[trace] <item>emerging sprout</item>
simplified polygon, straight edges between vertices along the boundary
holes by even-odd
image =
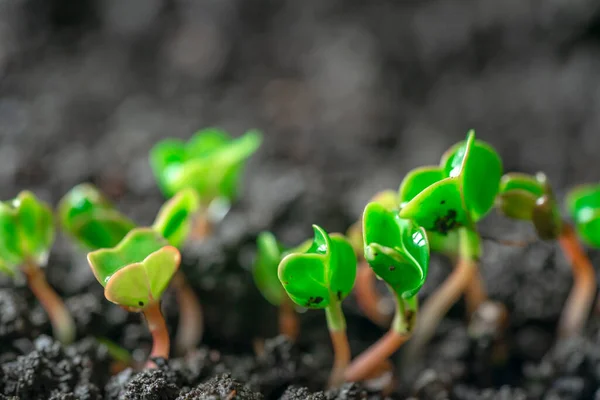
[[[424,283],[427,276],[429,261],[429,247],[425,230],[409,220],[401,219],[395,211],[390,211],[385,205],[375,202],[370,202],[365,209],[363,217],[364,254],[365,258],[377,276],[386,282],[396,301],[396,312],[391,328],[385,336],[354,360],[346,372],[346,380],[353,381],[365,379],[376,368],[387,360],[410,336],[416,317],[418,300],[416,295]]]
[[[192,188],[186,188],[179,192],[162,206],[153,224],[152,228],[167,240],[171,246],[181,249],[185,243],[192,229],[193,219],[200,206],[200,202],[198,196]],[[179,354],[183,354],[188,350],[195,348],[201,339],[204,330],[203,325],[203,316],[201,304],[193,290],[187,282],[184,274],[179,269],[173,278],[172,284],[176,291],[179,308],[179,321],[175,343],[176,349]]]
[[[596,289],[594,269],[585,252],[580,245],[572,225],[561,218],[559,209],[548,180],[544,174],[539,173],[535,176],[519,173],[510,173],[503,176],[497,203],[498,210],[508,217],[531,222],[540,238],[544,240],[558,240],[562,250],[572,267],[574,283],[562,312],[558,327],[560,336],[569,336],[578,334],[582,331],[593,302]],[[584,239],[589,237],[585,232],[593,232],[594,227],[591,216],[594,199],[599,199],[594,194],[594,189],[590,187],[581,187],[571,192],[567,199],[567,207]]]
[[[339,386],[344,380],[344,372],[350,360],[350,350],[346,332],[346,324],[342,309],[341,302],[351,291],[355,281],[357,260],[351,245],[343,236],[335,234],[330,236],[320,227],[313,225],[314,233],[314,240],[311,246],[304,252],[292,253],[283,258],[279,266],[278,273],[279,278],[288,295],[295,303],[304,307],[316,309],[325,309],[328,327],[332,341],[335,359],[329,382],[330,386]]]
[[[74,323],[62,300],[47,282],[41,267],[45,265],[54,240],[54,228],[52,211],[48,205],[40,201],[30,192],[24,191],[19,194],[17,198],[7,202],[0,202],[0,270],[12,276],[16,275],[19,270],[23,273],[31,290],[38,299],[48,315],[53,328],[54,336],[65,344],[73,341],[76,333]]]
[[[600,184],[579,186],[573,189],[569,192],[566,201],[568,211],[575,224],[577,231],[583,240],[589,245],[593,247],[600,248]]]
[[[299,321],[293,303],[287,294],[278,277],[278,268],[281,261],[288,253],[299,252],[308,248],[310,243],[302,245],[295,249],[289,250],[279,243],[273,234],[269,232],[262,232],[257,239],[257,253],[253,268],[253,276],[255,284],[265,299],[274,305],[279,307],[279,331],[293,340],[297,338],[299,331]]]
[[[167,328],[160,309],[160,298],[179,266],[180,260],[180,253],[175,247],[171,246],[160,234],[149,228],[135,228],[129,232],[115,248],[97,250],[88,254],[88,261],[96,278],[105,289],[105,297],[110,301],[123,307],[132,312],[142,312],[147,320],[148,326],[153,338],[153,346],[150,358],[158,357],[169,358],[170,343]]]
[[[443,156],[439,166],[421,167],[410,172],[403,181],[399,190],[400,211],[399,216],[404,219],[410,219],[426,229],[434,250],[457,254],[458,262],[452,274],[426,303],[423,308],[420,321],[411,344],[413,356],[433,334],[440,320],[447,311],[459,298],[462,293],[466,292],[468,310],[470,315],[487,299],[477,265],[480,254],[480,240],[475,224],[491,210],[498,192],[503,169],[501,159],[493,148],[483,141],[475,140],[475,132],[470,130],[465,141],[460,142],[450,148]]]
[[[92,250],[113,247],[117,245],[129,231],[135,227],[134,223],[115,209],[115,208],[102,194],[96,187],[90,184],[81,184],[72,188],[60,201],[58,207],[58,215],[62,228],[83,247]]]
[[[233,139],[223,131],[215,128],[208,128],[198,132],[186,143],[173,139],[164,140],[156,144],[151,151],[150,156],[151,165],[160,187],[166,197],[170,197],[184,188],[191,188],[196,191],[205,207],[216,198],[223,198],[231,202],[236,198],[239,180],[244,165],[244,161],[254,153],[260,145],[262,140],[261,134],[257,131],[250,131],[238,138]]]

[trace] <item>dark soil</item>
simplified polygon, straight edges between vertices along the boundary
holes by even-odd
[[[48,280],[66,300],[77,324],[78,342],[63,348],[50,338],[51,330],[44,312],[24,285],[0,276],[0,394],[0,399],[381,399],[357,383],[345,385],[339,391],[323,392],[333,357],[322,311],[302,314],[302,337],[295,346],[277,335],[277,312],[256,291],[249,271],[257,233],[268,228],[291,246],[310,236],[313,222],[330,231],[343,231],[359,216],[366,201],[378,190],[397,187],[409,168],[437,162],[441,153],[472,127],[503,155],[506,171],[547,172],[560,199],[570,185],[599,179],[600,113],[600,3],[590,0],[544,2],[535,7],[524,1],[372,1],[222,0],[217,2],[166,0],[21,0],[0,2],[0,196],[2,200],[28,188],[54,204],[71,186],[87,180],[98,185],[122,210],[142,225],[150,223],[163,200],[148,167],[147,152],[155,141],[168,136],[186,138],[202,126],[219,125],[237,135],[255,126],[265,132],[265,144],[248,165],[242,197],[211,238],[184,248],[182,269],[203,303],[207,325],[202,346],[185,357],[160,361],[158,370],[113,372],[113,359],[96,338],[108,339],[130,351],[137,362],[146,359],[152,342],[141,318],[105,301],[82,253],[60,236],[51,255],[47,270]],[[491,298],[506,305],[510,322],[506,332],[468,330],[461,302],[444,319],[422,359],[401,364],[402,354],[394,356],[398,377],[393,399],[549,399],[600,399],[600,313],[595,310],[582,337],[556,341],[556,324],[572,282],[569,268],[556,244],[538,242],[525,247],[506,247],[488,239],[480,266]],[[352,296],[344,302],[353,355],[372,344],[383,332],[361,315]],[[481,224],[481,234],[498,239],[526,240],[534,236],[529,226],[508,222],[493,213]],[[425,299],[450,272],[450,263],[435,256],[421,298]],[[167,291],[162,305],[173,335],[178,322],[176,296]],[[265,352],[257,357],[252,344],[263,339]],[[594,266],[600,266],[600,252],[590,252]]]

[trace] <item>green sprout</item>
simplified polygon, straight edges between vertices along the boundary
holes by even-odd
[[[278,277],[278,268],[281,261],[287,254],[298,252],[302,252],[309,248],[312,243],[308,241],[293,249],[288,249],[278,242],[275,236],[270,232],[261,232],[257,238],[257,252],[252,271],[255,284],[265,299],[272,304],[279,307],[279,329],[280,333],[285,335],[292,340],[296,339],[299,333],[299,321],[293,303],[287,294]]]
[[[381,203],[371,202],[366,206],[363,217],[364,256],[377,277],[385,281],[395,298],[396,308],[394,319],[388,333],[351,363],[346,372],[346,379],[350,381],[362,380],[368,377],[376,368],[387,360],[410,336],[417,316],[418,304],[417,294],[423,285],[427,277],[430,253],[426,231],[411,221],[399,217],[397,211],[390,210],[388,206]]]
[[[566,201],[568,211],[575,224],[576,230],[584,241],[589,245],[596,248],[600,248],[600,184],[589,184],[587,185],[582,185],[571,190],[568,195]]]
[[[577,229],[584,240],[590,238],[585,232],[592,232],[599,224],[593,225],[593,204],[600,196],[594,194],[594,187],[586,186],[574,189],[567,197],[567,207],[575,223],[575,228],[568,222],[561,218],[559,207],[547,178],[542,172],[533,176],[521,173],[508,173],[502,179],[499,194],[496,203],[498,210],[507,217],[519,220],[531,221],[539,237],[543,240],[557,240],[565,256],[569,261],[571,265],[574,283],[561,314],[558,329],[561,336],[573,336],[581,333],[592,306],[596,289],[594,268],[578,240],[575,230]]]
[[[334,350],[334,363],[329,382],[330,386],[338,386],[343,383],[345,370],[350,360],[350,350],[346,332],[346,324],[341,304],[343,300],[351,291],[355,282],[357,259],[351,245],[342,235],[336,234],[329,235],[320,227],[313,225],[314,237],[312,245],[305,252],[294,252],[284,257],[279,265],[278,276],[285,290],[291,299],[297,304],[304,307],[314,309],[325,309],[328,328],[330,333]]]
[[[105,297],[110,301],[130,311],[143,313],[153,338],[153,347],[150,355],[150,359],[158,357],[169,358],[170,342],[167,328],[160,309],[160,298],[178,269],[180,261],[180,253],[176,248],[168,244],[167,240],[159,233],[150,228],[133,228],[121,241],[118,245],[112,248],[103,248],[89,253],[87,258],[91,268],[97,280],[104,288]]]
[[[159,233],[174,247],[182,249],[188,238],[193,228],[193,220],[200,206],[200,201],[194,189],[184,188],[162,206],[152,226],[155,231]],[[172,285],[176,292],[179,308],[179,323],[175,340],[175,346],[178,354],[183,354],[190,349],[194,349],[201,339],[204,329],[203,314],[201,304],[197,296],[187,281],[183,272],[178,270],[173,278]]]
[[[247,159],[256,152],[262,142],[262,134],[258,131],[252,130],[237,138],[231,138],[225,131],[215,128],[207,128],[197,132],[187,143],[176,139],[168,139],[160,141],[151,149],[149,157],[151,166],[161,191],[168,198],[184,190],[193,191],[197,197],[192,218],[194,222],[186,232],[177,234],[177,239],[182,243],[187,239],[200,240],[211,232],[214,225],[223,218],[238,195],[239,182]],[[199,303],[192,289],[180,273],[172,280],[177,292],[180,312],[179,326],[177,330],[176,349],[180,354],[194,347],[199,341],[202,334],[203,319]],[[185,197],[191,198],[189,194]]]
[[[55,233],[54,223],[51,208],[45,203],[37,199],[31,192],[23,191],[15,199],[5,202],[0,202],[0,271],[4,272],[13,277],[20,271],[26,278],[28,285],[47,313],[52,326],[55,337],[65,344],[73,341],[76,333],[74,323],[64,303],[47,281],[41,267],[46,265],[49,252],[53,244]]]
[[[407,175],[399,188],[400,218],[409,219],[426,229],[432,250],[456,256],[458,260],[456,267],[451,275],[437,291],[426,302],[421,313],[421,318],[411,343],[411,351],[412,357],[430,339],[443,316],[462,294],[466,294],[468,312],[470,316],[487,298],[482,280],[477,267],[478,261],[481,253],[480,240],[475,224],[493,209],[498,192],[503,169],[500,157],[492,147],[483,141],[476,140],[474,131],[470,131],[465,141],[460,142],[453,146],[443,155],[439,166],[418,167]]]
[[[65,232],[83,247],[92,250],[114,247],[122,240],[127,233],[135,227],[134,223],[119,212],[115,208],[96,187],[90,184],[81,184],[72,188],[60,201],[57,210],[60,223]]]

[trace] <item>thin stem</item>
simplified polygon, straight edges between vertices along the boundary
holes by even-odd
[[[595,272],[589,259],[580,244],[573,228],[569,223],[564,222],[558,240],[564,254],[571,264],[574,282],[570,293],[563,309],[559,323],[559,336],[564,337],[580,334],[584,327],[593,303],[594,295],[596,291],[596,281]]]
[[[71,343],[75,339],[76,331],[75,324],[70,314],[63,301],[48,283],[43,272],[39,266],[32,261],[28,261],[23,265],[22,270],[27,280],[28,285],[48,315],[53,331],[54,336],[60,341],[65,344]]]
[[[329,306],[325,309],[326,313],[327,323],[331,338],[334,352],[334,361],[329,381],[329,388],[339,387],[344,381],[345,371],[351,359],[351,353],[346,331],[346,322],[342,311],[341,302],[333,297]]]
[[[384,336],[357,357],[352,362],[346,371],[345,377],[347,381],[360,381],[372,377],[374,371],[386,363],[390,356],[396,352],[411,336],[412,324],[417,308],[416,298],[406,301],[396,294],[396,313],[390,329]]]
[[[382,312],[379,306],[382,298],[376,289],[376,279],[373,271],[363,259],[358,268],[354,291],[358,305],[362,312],[367,318],[380,327],[385,328],[389,326],[391,316]]]
[[[155,358],[161,358],[168,359],[170,350],[170,339],[165,321],[160,309],[160,302],[153,302],[143,309],[143,313],[146,319],[148,327],[153,339],[153,346],[150,355],[150,359]],[[157,367],[152,361],[148,361],[147,367],[152,368]]]
[[[475,267],[473,272],[473,276],[471,281],[469,285],[467,286],[465,296],[467,313],[469,320],[482,303],[483,304],[487,299],[487,293],[485,289],[485,285],[479,268]]]
[[[291,340],[295,342],[299,334],[300,326],[299,319],[292,301],[289,297],[285,296],[279,307],[279,332],[287,337]]]
[[[195,293],[187,281],[183,273],[180,269],[175,275],[173,279],[172,284],[176,292],[179,310],[179,319],[177,333],[175,340],[177,354],[183,355],[188,351],[194,349],[200,341],[204,331],[203,327],[204,321],[201,305]]]

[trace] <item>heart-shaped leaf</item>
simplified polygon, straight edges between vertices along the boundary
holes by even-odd
[[[429,231],[440,233],[444,235],[460,226],[470,226],[487,214],[491,209],[499,189],[499,184],[502,172],[502,163],[496,152],[486,143],[475,139],[474,131],[469,131],[466,140],[455,145],[446,152],[442,158],[440,167],[425,167],[414,170],[407,175],[400,188],[401,218],[414,220],[417,224],[424,227]]]
[[[545,184],[533,176],[520,173],[506,173],[501,180],[499,194],[497,200],[497,207],[503,214],[510,218],[524,220],[532,220],[533,214],[537,199],[541,197],[545,194]]]
[[[429,247],[426,233],[424,229],[416,225],[410,220],[401,219],[395,212],[390,211],[380,203],[372,202],[366,206],[363,217],[364,245],[365,258],[378,277],[384,280],[396,293],[404,298],[410,298],[417,294],[424,283],[427,276],[429,261]]]
[[[39,200],[30,191],[23,191],[13,200],[0,203],[0,262],[3,266],[1,270],[14,271],[16,267],[29,259],[36,263],[41,265],[45,264],[46,260],[54,239],[54,228],[52,211],[47,204]]]
[[[324,308],[335,302],[341,301],[349,294],[353,287],[356,275],[357,258],[351,245],[343,236],[334,234],[330,236],[320,227],[313,225],[314,233],[314,239],[312,245],[304,253],[292,253],[284,257],[278,268],[278,277],[289,296],[295,303],[308,308]]]
[[[568,194],[566,200],[566,206],[571,217],[574,221],[577,232],[586,243],[593,247],[600,248],[600,184],[589,184],[587,185],[581,185],[572,189]]]
[[[283,247],[278,242],[273,234],[269,232],[262,232],[257,239],[257,253],[253,268],[253,275],[255,284],[267,301],[274,305],[280,305],[286,294],[284,289],[278,277],[278,267],[283,255]]]
[[[161,208],[152,226],[153,229],[161,234],[173,246],[180,249],[184,244],[191,230],[192,226],[193,220],[200,206],[200,202],[196,193],[193,189],[187,188],[182,190],[164,204]]]
[[[96,278],[105,288],[105,297],[112,302],[133,309],[141,309],[154,302],[159,300],[179,266],[180,260],[180,253],[175,247],[168,245],[167,240],[157,232],[149,228],[135,228],[127,234],[115,248],[97,250],[88,254],[88,261]]]
[[[135,225],[132,221],[119,212],[103,195],[96,187],[90,184],[81,184],[72,188],[60,201],[58,207],[58,217],[64,231],[86,248],[92,250],[115,247]]]
[[[209,128],[196,133],[187,144],[182,142],[170,139],[157,143],[150,152],[150,162],[160,187],[167,196],[172,196],[183,188],[191,188],[197,191],[203,204],[207,205],[216,198],[223,197],[231,201],[236,197],[240,175],[243,169],[244,161],[258,149],[262,141],[262,135],[257,131],[250,131],[238,138],[232,140],[225,132],[213,128]]]

